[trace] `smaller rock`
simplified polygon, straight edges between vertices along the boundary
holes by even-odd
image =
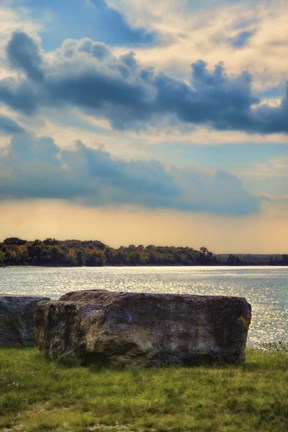
[[[34,321],[34,314],[37,303],[43,300],[50,300],[46,297],[22,296],[6,296],[0,295],[0,347],[9,346],[9,347],[26,346],[32,346],[35,344]]]

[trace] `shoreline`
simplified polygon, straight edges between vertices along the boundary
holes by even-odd
[[[257,267],[268,268],[288,268],[288,264],[279,264],[275,265],[263,264],[246,264],[228,265],[224,263],[222,264],[193,264],[189,265],[177,264],[154,264],[139,264],[133,265],[123,264],[112,265],[114,264],[104,265],[81,265],[83,266],[75,265],[42,265],[33,265],[29,264],[25,265],[21,264],[8,265],[0,266],[0,269],[11,268],[86,268],[84,269],[93,268],[126,268],[134,268],[141,267],[146,268],[150,267],[154,268],[158,267],[162,268],[169,267],[178,267],[189,268],[200,267],[207,268],[211,267],[220,268],[253,268]]]

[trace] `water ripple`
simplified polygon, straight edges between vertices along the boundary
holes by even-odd
[[[145,267],[59,268],[37,267],[11,267],[0,269],[0,294],[25,295],[44,295],[54,299],[67,292],[84,289],[105,289],[117,291],[125,291],[159,293],[181,293],[207,295],[228,295],[245,297],[252,306],[253,316],[247,345],[254,346],[261,344],[281,341],[288,343],[287,327],[288,317],[288,267],[282,267]]]

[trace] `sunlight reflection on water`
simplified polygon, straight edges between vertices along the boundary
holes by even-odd
[[[287,327],[288,315],[288,267],[108,267],[98,268],[94,267],[68,268],[30,267],[9,267],[0,269],[0,294],[43,295],[55,299],[67,292],[76,290],[100,288],[117,291],[126,291],[158,293],[181,293],[207,295],[228,295],[245,297],[252,306],[252,321],[249,332],[248,345],[253,346],[264,343],[283,341],[288,343]]]

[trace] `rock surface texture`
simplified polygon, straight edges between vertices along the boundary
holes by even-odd
[[[11,296],[4,296],[0,295],[0,346],[30,346],[35,344],[34,327],[34,314],[37,303],[42,300],[50,300],[45,297]]]
[[[102,290],[92,290],[67,293],[57,301],[49,301],[38,303],[35,316],[36,338],[41,351],[50,357],[57,358],[67,363],[76,364],[146,366],[175,364],[187,365],[216,362],[239,363],[245,360],[245,349],[247,333],[251,317],[251,307],[244,298],[237,297],[182,295],[111,292]]]

